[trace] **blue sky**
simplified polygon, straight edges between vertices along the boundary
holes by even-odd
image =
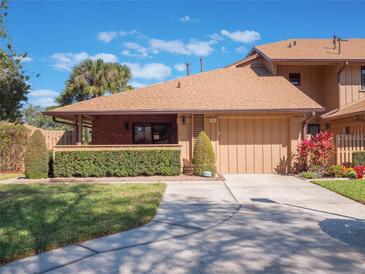
[[[330,38],[334,33],[344,38],[364,37],[365,27],[363,16],[365,2],[335,1],[217,1],[188,1],[184,2],[172,1],[126,1],[21,1],[10,1],[9,15],[6,22],[7,29],[18,52],[26,51],[30,55],[24,62],[25,67],[32,76],[40,72],[40,78],[31,77],[32,90],[29,97],[29,103],[44,106],[53,105],[55,96],[61,91],[73,65],[87,58],[102,58],[107,61],[125,63],[131,67],[134,76],[131,82],[136,87],[158,82],[185,75],[184,63],[190,62],[192,73],[199,73],[199,57],[203,57],[206,70],[218,68],[244,57],[254,45],[292,38]]]

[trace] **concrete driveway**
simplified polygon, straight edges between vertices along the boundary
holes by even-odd
[[[65,260],[62,252],[31,257],[11,264],[0,270],[3,273],[41,272],[60,273],[365,273],[365,207],[359,204],[317,186],[289,176],[227,175],[225,183],[221,182],[169,183],[162,204],[154,221],[149,225],[126,232],[93,240],[71,247],[70,253],[81,254],[71,248],[82,249],[85,254],[76,260],[71,258]]]

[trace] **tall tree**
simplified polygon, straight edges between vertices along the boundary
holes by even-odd
[[[71,129],[71,126],[59,123],[54,122],[52,118],[48,116],[42,114],[42,111],[48,111],[58,107],[56,106],[52,106],[45,108],[43,108],[39,106],[34,106],[30,104],[28,105],[22,109],[22,121],[27,124],[35,127],[44,129],[53,130],[62,130]]]
[[[127,83],[131,79],[131,74],[130,70],[127,66],[115,63],[108,63],[100,59],[96,60],[89,60],[82,61],[78,66],[74,67],[69,79],[66,82],[65,88],[58,98],[55,100],[61,105],[67,105],[76,102],[87,100],[107,94],[112,94],[130,89],[132,88]]]
[[[13,48],[10,38],[6,32],[4,24],[5,17],[7,16],[8,2],[7,0],[0,0],[0,120],[5,120],[14,121],[18,120],[21,116],[20,110],[23,102],[27,100],[27,94],[30,87],[28,83],[29,78],[24,72],[22,64],[22,60],[27,56],[26,53],[22,54],[18,54]]]

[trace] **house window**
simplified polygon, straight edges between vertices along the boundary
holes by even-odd
[[[320,128],[319,124],[309,124],[308,127],[308,131],[307,133],[314,136],[315,135],[319,133],[320,129]]]
[[[289,81],[294,85],[301,85],[301,74],[299,73],[289,73]]]
[[[171,142],[171,125],[169,124],[151,124],[146,123],[142,124],[134,124],[134,128],[133,133],[134,131],[133,142],[136,144],[170,144]]]
[[[365,90],[365,66],[362,66],[361,69],[361,90]]]
[[[350,127],[345,127],[344,130],[344,134],[349,135],[350,135]]]

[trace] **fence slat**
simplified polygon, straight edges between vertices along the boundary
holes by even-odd
[[[353,160],[352,156],[353,152],[361,151],[365,151],[365,136],[361,134],[349,135],[341,134],[343,135],[336,135],[336,160],[337,164],[342,164],[345,162],[352,162]]]

